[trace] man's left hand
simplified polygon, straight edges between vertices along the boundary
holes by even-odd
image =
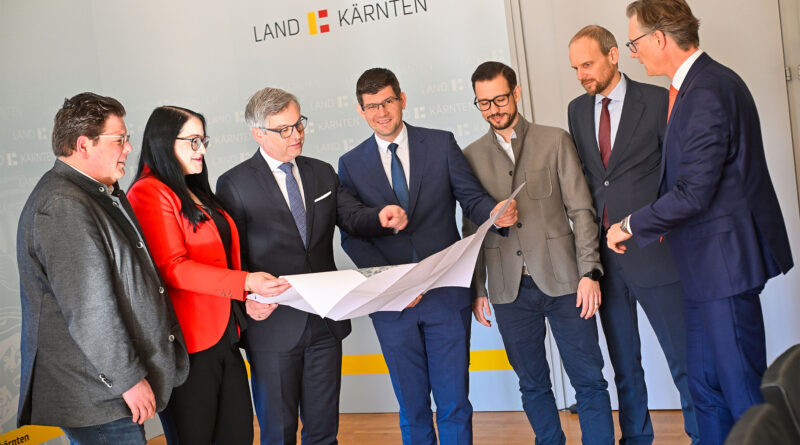
[[[577,292],[576,307],[582,307],[580,317],[588,319],[595,315],[601,303],[601,293],[599,283],[587,277],[583,277],[579,282]]]
[[[495,220],[495,225],[499,227],[508,227],[516,223],[517,219],[517,206],[515,200],[511,200],[505,212],[501,215]],[[506,200],[505,200],[498,203],[492,211],[490,215],[494,215],[505,204]]]
[[[379,213],[379,218],[381,226],[385,228],[391,228],[397,231],[403,230],[406,226],[408,222],[407,215],[401,206],[394,205],[386,205]]]
[[[143,424],[146,420],[154,417],[156,413],[156,404],[155,397],[150,385],[146,379],[142,379],[131,388],[122,394],[123,399],[131,411],[132,415],[132,420],[134,423]]]
[[[622,243],[627,240],[631,238],[631,235],[626,233],[621,230],[621,223],[617,223],[612,225],[609,229],[607,233],[607,244],[609,248],[615,252],[620,254],[624,254],[627,247]]]

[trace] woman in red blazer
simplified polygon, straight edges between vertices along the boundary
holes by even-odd
[[[240,242],[236,226],[210,188],[204,156],[209,143],[203,116],[185,108],[166,106],[154,110],[146,125],[136,178],[127,195],[143,231],[151,254],[166,284],[190,354],[190,372],[186,383],[175,389],[168,405],[160,415],[168,443],[197,444],[221,443],[250,445],[253,441],[253,417],[245,366],[238,348],[240,333],[245,326],[242,303],[249,291],[265,295],[277,295],[289,285],[263,272],[249,273],[241,270]],[[253,317],[265,317],[263,313]]]

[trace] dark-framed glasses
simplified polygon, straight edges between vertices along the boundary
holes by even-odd
[[[362,110],[366,112],[377,112],[381,106],[385,108],[391,105],[400,100],[400,98],[396,96],[392,96],[379,103],[375,104],[366,104],[361,106]]]
[[[509,103],[510,97],[513,92],[513,90],[508,93],[499,95],[491,99],[482,99],[480,100],[476,97],[474,101],[474,105],[481,111],[486,111],[490,109],[492,102],[499,108],[505,106]]]
[[[635,53],[639,50],[638,49],[636,45],[636,42],[642,38],[652,33],[654,31],[649,31],[634,39],[629,41],[626,43],[626,47],[628,48],[631,53]]]
[[[178,140],[189,141],[191,145],[191,149],[196,152],[200,147],[201,144],[207,149],[210,143],[210,136],[204,136],[202,137],[198,136],[194,136],[196,137],[182,138],[179,137],[175,139]]]
[[[277,133],[284,139],[288,139],[293,133],[296,129],[300,135],[303,133],[307,125],[308,118],[301,115],[300,119],[294,124],[290,125],[277,129],[272,129],[264,127],[255,127],[257,128],[266,131]]]
[[[96,137],[101,138],[117,139],[119,146],[123,146],[127,143],[129,143],[132,135],[133,134],[129,133],[124,134],[101,134]]]

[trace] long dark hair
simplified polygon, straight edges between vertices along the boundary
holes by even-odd
[[[191,222],[195,231],[199,224],[209,219],[207,215],[200,210],[189,194],[190,190],[198,197],[204,207],[222,209],[224,208],[209,186],[207,166],[204,157],[202,163],[202,172],[195,174],[185,175],[182,167],[174,152],[175,140],[186,122],[192,118],[198,118],[201,122],[205,134],[206,122],[204,116],[189,109],[173,106],[163,106],[155,109],[148,120],[143,135],[142,150],[139,160],[135,182],[142,178],[146,166],[165,184],[177,195],[181,203],[181,214]]]

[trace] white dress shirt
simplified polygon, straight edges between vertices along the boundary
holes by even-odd
[[[610,140],[612,151],[614,146],[616,136],[621,116],[625,96],[627,89],[627,82],[624,76],[620,73],[621,78],[617,85],[607,96],[611,101],[608,106],[610,119]],[[595,136],[598,142],[599,148],[599,127],[602,110],[602,101],[606,96],[599,94],[595,94],[595,101],[594,115],[595,127]]]
[[[402,130],[398,135],[393,142],[399,146],[396,150],[399,159],[404,171],[407,186],[410,191],[410,161],[408,137],[407,127],[403,124]],[[378,146],[379,153],[382,164],[390,185],[392,184],[391,164],[392,158],[391,152],[388,147],[391,142],[386,141],[375,135],[375,139]]]
[[[683,82],[689,70],[693,64],[699,57],[703,52],[704,50],[698,49],[684,61],[673,76],[671,84],[676,90],[680,90]]]
[[[512,164],[515,164],[515,158],[512,147],[511,141],[517,137],[517,136],[514,130],[508,143],[499,133],[495,132],[495,135],[499,144],[504,150],[512,162]]]
[[[277,160],[268,155],[263,148],[260,148],[260,153],[267,163],[274,176],[278,186],[288,206],[289,206],[289,198],[286,186],[286,174],[278,167],[284,163]],[[304,207],[306,207],[303,185],[300,176],[295,159],[293,159],[289,162],[294,165],[292,172],[294,177],[298,184],[300,194],[303,201]]]

